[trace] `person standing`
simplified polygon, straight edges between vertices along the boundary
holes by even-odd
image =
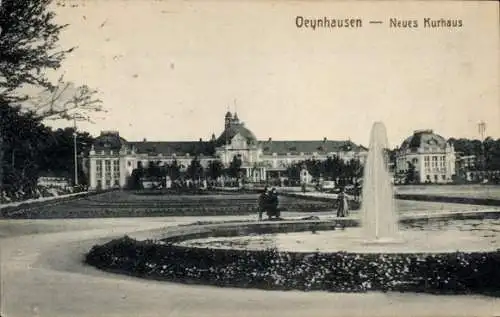
[[[276,188],[272,188],[270,195],[270,206],[272,211],[271,216],[273,216],[277,219],[281,218],[280,217],[279,206],[279,201],[278,194]]]
[[[338,195],[337,200],[337,217],[346,217],[348,214],[348,202],[347,197],[345,193],[343,188],[342,188]]]
[[[356,202],[358,202],[360,201],[361,187],[359,181],[357,181],[355,182],[354,191],[354,198]]]
[[[258,220],[261,221],[262,219],[262,215],[266,210],[268,198],[268,187],[266,186],[263,191],[259,196],[258,203],[258,208],[259,216]]]

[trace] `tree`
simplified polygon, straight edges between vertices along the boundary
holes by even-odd
[[[301,164],[299,163],[295,163],[293,164],[287,168],[287,171],[286,171],[288,178],[293,179],[300,179]]]
[[[417,173],[415,165],[410,162],[408,162],[408,168],[406,172],[405,179],[405,183],[408,184],[412,184],[418,181],[417,177]]]
[[[130,189],[143,189],[142,179],[144,176],[144,170],[142,166],[137,167],[139,168],[133,170],[131,174],[131,176],[129,180],[130,181],[129,186]]]
[[[148,164],[146,171],[145,170],[146,175],[150,180],[157,181],[162,177],[161,173],[161,169],[158,163],[154,161],[150,161]]]
[[[170,178],[172,181],[177,180],[180,176],[180,167],[177,160],[174,160],[168,167],[168,174]]]
[[[241,173],[242,169],[241,170],[242,162],[241,157],[240,157],[237,155],[235,155],[230,163],[230,165],[228,171],[229,176],[235,178],[239,178]]]
[[[221,161],[217,160],[210,161],[207,172],[208,176],[212,179],[216,179],[220,177],[223,173],[223,165]]]
[[[55,70],[59,68],[66,55],[75,49],[62,49],[58,46],[59,34],[68,25],[59,25],[54,22],[55,13],[50,10],[51,0],[29,0],[25,1],[9,0],[3,0],[0,4],[0,25],[1,29],[0,42],[0,75],[0,97],[7,100],[18,99],[17,89],[27,84],[39,87],[49,88],[53,87],[44,70],[49,69]]]
[[[46,148],[41,158],[42,160],[40,167],[41,170],[54,172],[58,173],[63,172],[70,172],[74,162],[74,135],[75,131],[74,128],[66,128],[62,129],[58,129],[50,132],[50,133],[46,138]],[[77,153],[87,153],[90,149],[94,139],[88,132],[76,132],[77,148]],[[82,171],[82,165],[80,161],[79,166],[79,171]],[[82,180],[80,173],[78,179]],[[72,173],[68,173],[69,176]]]
[[[44,126],[39,118],[33,112],[23,112],[20,107],[11,107],[5,100],[0,106],[0,128],[3,132],[4,148],[1,169],[6,192],[10,196],[15,195],[16,192],[27,194],[33,194],[37,183],[40,166],[44,164],[44,154],[47,153],[48,145],[48,141],[51,137],[51,133],[50,129]]]
[[[74,50],[74,48],[64,49],[59,47],[58,43],[60,32],[68,25],[59,25],[54,22],[55,13],[50,10],[51,0],[28,0],[24,1],[12,0],[2,0],[0,5],[0,103],[4,106],[12,106],[14,102],[19,105],[22,101],[26,107],[31,105],[30,110],[41,120],[53,118],[72,119],[76,120],[77,116],[75,111],[81,114],[80,119],[88,119],[88,112],[102,110],[101,103],[95,96],[96,92],[85,86],[76,87],[73,83],[65,83],[62,75],[56,83],[52,83],[47,76],[46,70],[58,70],[66,55]],[[0,130],[0,182],[0,194],[3,190],[4,136],[5,132],[3,125]],[[39,94],[34,96],[19,92],[19,88],[31,87],[36,89],[40,88],[45,89]],[[4,195],[0,195],[1,200]]]
[[[198,179],[202,177],[204,171],[199,159],[196,157],[194,158],[193,158],[187,170],[187,173],[190,178],[194,180],[194,179]]]

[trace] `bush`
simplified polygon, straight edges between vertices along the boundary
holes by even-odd
[[[337,292],[390,291],[402,291],[442,293],[473,293],[493,291],[500,288],[500,252],[425,254],[361,254],[340,252],[334,253],[305,253],[279,252],[273,249],[262,251],[230,250],[180,247],[169,243],[159,243],[152,241],[138,241],[125,237],[100,246],[94,246],[86,257],[86,262],[101,269],[149,278],[173,281],[236,287],[258,288],[276,290],[319,290]]]

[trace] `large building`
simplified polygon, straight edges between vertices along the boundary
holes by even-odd
[[[396,156],[396,175],[405,175],[410,170],[410,166],[414,165],[415,181],[419,183],[449,183],[453,181],[453,176],[455,175],[456,159],[455,153],[453,145],[448,143],[442,136],[436,134],[431,130],[418,130],[411,136],[404,140],[401,146],[397,151]]]
[[[121,137],[117,131],[104,131],[96,140],[88,156],[89,166],[89,184],[92,189],[99,188],[105,189],[116,186],[122,187],[126,185],[127,181],[133,170],[140,166],[147,167],[150,161],[160,164],[171,164],[175,159],[182,169],[188,167],[194,157],[198,158],[203,167],[207,167],[212,160],[220,160],[226,168],[236,155],[241,159],[244,176],[251,182],[261,182],[273,177],[280,177],[290,165],[311,158],[322,160],[335,155],[345,160],[358,159],[363,163],[367,153],[367,149],[350,141],[335,141],[326,139],[315,141],[278,141],[271,138],[264,141],[257,140],[254,134],[239,119],[236,113],[234,115],[229,112],[225,115],[223,132],[217,137],[213,134],[208,141],[201,140],[184,142],[174,141],[167,141],[153,142],[144,140],[130,142]]]

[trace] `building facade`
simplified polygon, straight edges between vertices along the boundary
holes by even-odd
[[[167,141],[153,142],[147,140],[130,142],[124,139],[115,131],[103,131],[94,143],[88,155],[89,167],[89,185],[91,189],[102,188],[121,187],[125,186],[134,169],[148,166],[151,161],[159,165],[170,164],[175,160],[180,167],[181,171],[185,171],[195,156],[204,168],[208,167],[211,161],[218,160],[222,163],[224,167],[228,167],[235,156],[240,159],[242,163],[243,176],[250,182],[261,182],[273,177],[281,177],[290,165],[309,159],[325,160],[329,157],[336,155],[346,161],[353,159],[358,159],[363,163],[367,154],[367,149],[350,141],[333,141],[326,138],[318,141],[276,141],[271,138],[265,141],[259,141],[251,131],[239,119],[236,113],[234,115],[229,112],[224,116],[224,129],[218,138],[214,133],[208,141],[203,140],[182,142],[174,141]]]
[[[453,145],[449,144],[442,136],[436,134],[431,130],[418,130],[411,136],[404,140],[401,146],[396,153],[396,175],[405,175],[410,170],[410,166],[413,165],[415,173],[415,181],[422,183],[451,183],[456,172],[456,157]]]

